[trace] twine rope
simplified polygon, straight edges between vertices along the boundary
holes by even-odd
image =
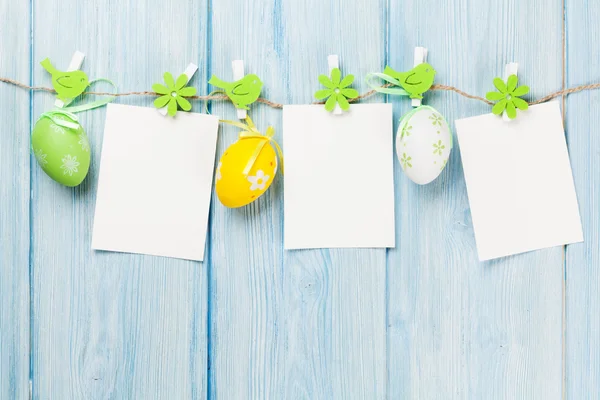
[[[529,102],[530,105],[540,104],[556,98],[584,91],[600,89],[600,83],[593,83],[560,90],[552,93],[537,100]],[[480,101],[490,105],[494,104],[483,97],[467,93],[453,86],[438,84],[434,84],[429,91],[447,91],[455,93],[466,98]],[[131,96],[149,96],[156,97],[160,95],[152,91],[136,91],[120,93],[100,92],[90,91],[82,94],[92,95],[122,97]],[[12,79],[0,77],[0,82],[10,84],[29,91],[42,91],[50,93],[57,93],[53,88],[38,86],[30,86]],[[187,97],[187,99],[209,101],[224,101],[229,100],[227,96],[219,94],[213,95],[204,95]],[[256,101],[276,109],[282,109],[284,104],[271,101],[264,98],[260,98]],[[378,93],[375,89],[362,94],[355,98],[349,100],[349,102],[355,102],[372,96]],[[381,87],[389,87],[394,86],[391,84],[386,84]],[[322,102],[315,102],[311,104],[325,104]]]

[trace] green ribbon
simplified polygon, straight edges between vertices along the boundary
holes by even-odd
[[[425,105],[421,105],[421,106],[414,108],[409,112],[403,116],[399,122],[400,124],[400,128],[402,128],[406,121],[412,117],[415,114],[420,111],[424,109],[428,109],[432,111],[433,112],[440,113],[432,107]]]
[[[283,152],[280,146],[273,138],[275,134],[274,128],[270,126],[268,127],[265,135],[258,131],[250,117],[246,115],[246,124],[240,122],[228,120],[220,120],[219,122],[231,125],[244,130],[239,133],[239,140],[250,139],[260,139],[260,141],[251,157],[247,163],[243,171],[243,175],[247,176],[258,158],[264,147],[268,142],[275,146],[279,160],[280,169],[283,176],[284,169],[283,160]]]
[[[381,93],[394,95],[405,96],[410,96],[410,93],[400,88],[389,88],[377,85],[372,81],[376,78],[383,80],[396,86],[401,86],[400,82],[396,79],[384,73],[369,73],[366,78],[366,81],[370,88],[376,91]]]
[[[76,115],[61,108],[57,108],[50,111],[41,114],[38,120],[44,118],[48,118],[55,124],[67,128],[77,130],[79,127],[78,119]],[[68,120],[61,118],[57,118],[57,116],[62,116],[68,119]]]
[[[115,100],[117,96],[110,96],[105,98],[76,106],[57,108],[41,114],[38,120],[42,118],[48,118],[57,125],[71,129],[78,129],[79,127],[78,119],[75,113],[86,111],[104,106],[109,103]],[[110,84],[115,90],[115,95],[117,92],[117,86],[110,80],[101,78],[90,82],[90,86],[95,83],[100,82],[105,82]],[[58,115],[66,118],[67,119],[57,118]],[[68,103],[64,105],[70,104],[73,100]]]

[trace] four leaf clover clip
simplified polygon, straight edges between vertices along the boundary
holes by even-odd
[[[496,102],[492,109],[492,113],[496,115],[500,115],[506,112],[506,116],[511,120],[516,118],[517,114],[517,109],[523,111],[527,110],[529,106],[527,102],[519,97],[523,96],[529,93],[530,88],[527,86],[518,86],[518,78],[516,74],[516,63],[512,63],[507,66],[508,78],[506,84],[502,79],[498,77],[493,80],[494,85],[498,91],[496,92],[489,92],[485,95],[487,100]],[[512,68],[512,73],[508,70]]]
[[[354,75],[348,75],[342,79],[341,72],[338,66],[338,56],[329,56],[328,59],[331,76],[319,75],[319,82],[327,89],[320,90],[315,93],[315,98],[319,100],[327,99],[325,103],[325,109],[336,114],[340,114],[344,111],[348,111],[350,107],[348,99],[356,99],[359,95],[358,91],[349,87],[354,81]]]

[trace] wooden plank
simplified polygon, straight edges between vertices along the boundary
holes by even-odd
[[[390,398],[559,399],[562,393],[562,338],[563,248],[559,247],[484,263],[478,262],[471,219],[457,141],[447,168],[434,183],[420,188],[406,179],[397,163],[397,210],[398,248],[388,253],[388,394]],[[436,82],[456,86],[470,93],[481,95],[493,89],[492,78],[502,75],[505,63],[517,60],[522,82],[532,87],[533,97],[537,98],[561,87],[561,36],[562,6],[559,0],[542,0],[497,2],[471,2],[466,10],[464,4],[447,1],[432,6],[432,2],[412,1],[392,2],[390,8],[389,63],[398,70],[412,67],[414,46],[423,46],[429,49],[428,61],[437,69]],[[492,112],[487,105],[445,91],[426,94],[425,103],[436,107],[451,123],[454,119]],[[395,99],[396,121],[409,110],[409,100]],[[531,15],[544,24],[531,24]]]
[[[282,205],[282,184],[279,176],[266,193],[254,203],[240,209],[226,209],[213,194],[209,283],[210,290],[209,313],[210,328],[209,349],[209,398],[234,399],[259,398],[280,398],[279,389],[284,376],[279,369],[284,345],[276,327],[282,326],[281,313]],[[282,43],[277,30],[279,12],[270,1],[241,2],[233,0],[212,1],[209,71],[227,81],[233,80],[232,60],[244,60],[246,74],[256,73],[265,84],[262,94],[270,98],[280,98],[281,92],[272,86],[285,77],[277,52]],[[263,133],[272,124],[276,130],[276,141],[281,139],[281,111],[272,109],[255,103],[247,113]],[[221,157],[227,147],[237,140],[239,129],[222,124],[217,151],[217,160]],[[211,113],[229,120],[238,120],[236,110],[230,102],[215,102],[210,105]]]
[[[293,251],[284,253],[284,284],[287,336],[286,367],[289,372],[285,398],[351,398],[386,399],[386,317],[385,312],[386,274],[386,251],[381,249],[331,249],[327,250]],[[370,72],[382,71],[385,63],[386,24],[387,18],[387,1],[356,0],[352,2],[331,3],[315,0],[288,3],[282,18],[290,28],[287,33],[290,82],[286,100],[294,104],[305,104],[314,101],[313,93],[322,88],[317,79],[320,74],[328,74],[327,55],[338,54],[343,75],[354,74],[356,78],[353,85],[361,94],[369,90],[364,78]],[[364,102],[384,102],[384,96],[376,96]]]
[[[90,247],[105,109],[80,114],[92,147],[92,163],[89,176],[80,187],[73,189],[63,187],[50,180],[36,165],[33,169],[32,229],[33,297],[33,397],[62,399],[103,398],[177,399],[204,398],[206,394],[206,338],[207,302],[206,267],[199,263],[156,257],[92,251]],[[92,3],[75,0],[64,0],[59,4],[37,0],[34,4],[34,84],[50,85],[50,79],[38,63],[47,56],[59,67],[66,67],[74,50],[81,50],[87,55],[83,68],[91,78],[105,77],[114,80],[122,91],[150,90],[153,83],[162,81],[163,72],[181,73],[190,61],[202,65],[191,84],[204,88],[205,80],[207,1],[201,0],[172,4],[132,0],[119,7],[109,0],[99,0]],[[52,107],[53,97],[39,93],[34,98],[33,117]],[[152,107],[153,97],[122,98],[117,102]],[[195,102],[194,111],[202,111],[202,102]]]
[[[3,127],[0,137],[0,159],[2,163],[0,170],[0,276],[0,399],[29,399],[29,339],[30,335],[29,280],[29,252],[30,156],[29,135],[31,130],[29,109],[30,97],[29,92],[0,82],[0,117]],[[28,83],[30,79],[30,23],[20,18],[6,18],[0,26],[0,76]],[[7,0],[0,0],[0,15],[29,15],[30,10],[29,2],[18,2]]]
[[[567,113],[566,124],[567,138],[584,231],[584,243],[568,246],[566,253],[566,352],[566,399],[597,399],[600,393],[600,302],[598,291],[600,256],[600,137],[596,128],[600,122],[598,110],[600,103],[600,91],[589,91],[568,96],[566,104]],[[566,4],[567,28],[567,82],[569,87],[585,84],[600,82],[600,72],[597,66],[600,56],[600,50],[596,44],[600,29],[597,23],[600,16],[600,4],[578,0],[567,0]]]
[[[240,210],[227,210],[216,202],[212,230],[211,295],[210,398],[385,398],[385,250],[325,250],[286,252],[282,251],[282,187],[280,177],[269,192],[255,204]],[[366,90],[362,78],[366,73],[383,68],[385,31],[385,2],[374,3],[358,0],[351,5],[329,4],[314,0],[284,3],[263,1],[243,4],[230,0],[213,3],[211,71],[228,74],[231,60],[241,58],[246,59],[247,71],[257,73],[266,84],[263,94],[270,99],[293,103],[308,103],[313,101],[312,95],[319,87],[317,75],[328,72],[327,54],[339,54],[343,71],[357,75],[356,87]],[[261,129],[273,123],[281,139],[281,112],[255,105],[250,114]],[[225,127],[222,131],[220,153],[235,140],[237,130]],[[229,118],[236,117],[231,104],[212,106],[213,113]]]

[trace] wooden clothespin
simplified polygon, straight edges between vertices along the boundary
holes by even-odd
[[[244,61],[242,60],[234,60],[233,62],[232,60],[233,80],[237,81],[241,79],[245,76],[244,65]],[[244,109],[237,109],[237,117],[242,120],[246,118],[248,112]]]
[[[183,73],[187,78],[186,85],[188,81],[189,82],[198,69],[198,66],[193,63],[190,63],[187,67]],[[166,116],[168,112],[168,106],[165,106],[165,107],[158,109],[158,111],[161,115]]]
[[[414,54],[414,63],[413,67],[415,67],[422,63],[427,62],[427,56],[428,52],[427,48],[421,47],[415,47]],[[421,106],[422,100],[420,99],[412,99],[411,103],[412,107],[417,107]]]
[[[513,62],[506,64],[505,68],[504,77],[504,81],[507,82],[509,77],[512,75],[517,75],[518,73],[518,63],[514,62]],[[508,122],[511,121],[506,112],[505,110],[502,115],[503,120]]]
[[[73,55],[66,71],[68,72],[75,71],[80,69],[83,63],[85,56],[85,54],[79,51],[76,51]],[[61,108],[65,106],[64,102],[60,99],[56,99],[55,102],[55,106],[59,108]]]

